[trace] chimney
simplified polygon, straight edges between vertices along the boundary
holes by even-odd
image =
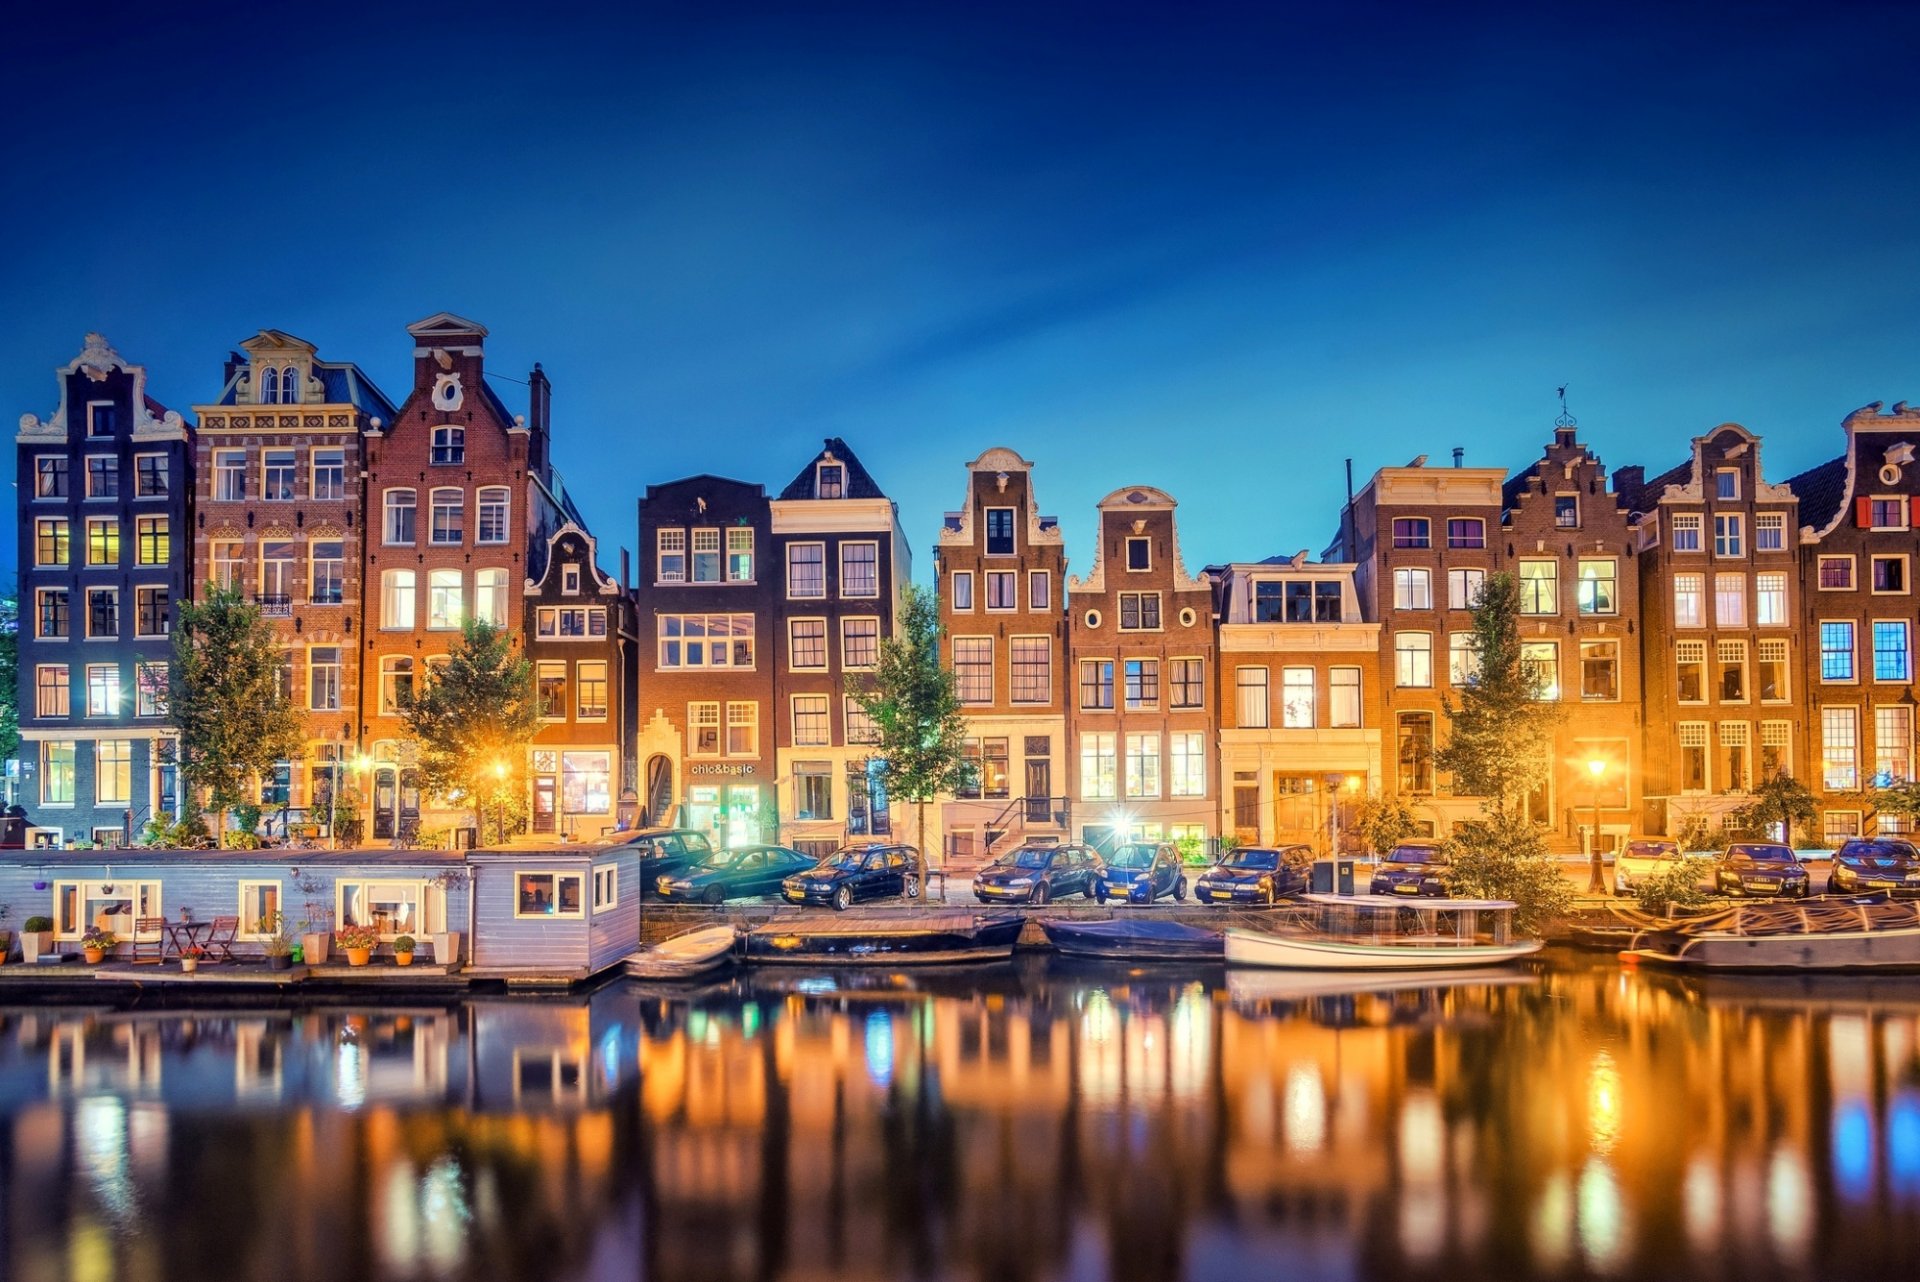
[[[1627,501],[1629,507],[1638,507],[1638,495],[1645,489],[1645,468],[1641,465],[1629,465],[1616,468],[1612,474],[1612,485],[1615,493]]]
[[[1556,427],[1555,436],[1555,442],[1557,446],[1571,448],[1576,445],[1576,429],[1571,426]]]
[[[1456,446],[1452,449],[1453,466],[1461,469],[1464,465],[1464,447]]]
[[[535,435],[545,436],[549,428],[551,401],[551,385],[540,364],[536,362],[528,378],[529,392],[529,409],[528,426]]]

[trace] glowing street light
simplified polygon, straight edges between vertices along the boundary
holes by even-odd
[[[1605,889],[1600,841],[1601,829],[1600,802],[1600,786],[1608,764],[1604,758],[1595,757],[1586,762],[1592,780],[1593,800],[1593,822],[1590,849],[1590,876],[1588,894],[1605,894]]]

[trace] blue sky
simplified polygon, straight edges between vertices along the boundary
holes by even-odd
[[[1090,564],[1094,504],[1115,487],[1150,482],[1176,495],[1190,564],[1320,549],[1333,528],[1347,455],[1360,473],[1464,444],[1469,463],[1524,466],[1550,434],[1558,384],[1607,464],[1671,465],[1694,434],[1731,419],[1766,435],[1768,472],[1781,479],[1839,451],[1839,418],[1869,400],[1920,399],[1920,112],[1910,88],[1920,9],[1902,5],[1746,8],[1735,23],[1628,6],[1239,5],[998,7],[991,5],[634,6],[613,13],[481,3],[309,10],[296,27],[258,6],[101,9],[85,26],[48,4],[9,31],[0,235],[0,401],[9,417],[53,408],[53,372],[94,328],[150,371],[152,392],[175,408],[213,397],[225,351],[263,326],[288,330],[361,365],[397,400],[411,375],[406,323],[445,308],[489,325],[490,368],[519,379],[537,358],[555,381],[556,458],[606,548],[633,542],[634,501],[645,484],[707,470],[782,485],[829,435],[843,435],[900,504],[922,576],[941,511],[961,500],[964,461],[1000,443],[1037,461],[1041,502],[1063,518],[1075,567]]]

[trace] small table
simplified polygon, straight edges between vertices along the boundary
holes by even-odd
[[[198,936],[203,933],[210,937],[215,926],[212,921],[167,922],[165,929],[176,957],[185,957],[187,948],[196,946]]]

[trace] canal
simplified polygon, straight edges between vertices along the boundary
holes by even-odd
[[[14,1007],[0,1011],[0,1259],[15,1282],[205,1279],[1017,1279],[1909,1277],[1920,1256],[1920,980],[1681,980],[1565,953],[1505,977],[1383,986],[1261,973],[1084,967],[1032,956],[1001,967],[897,975],[759,970],[678,992],[621,982],[579,999],[180,1010]]]

